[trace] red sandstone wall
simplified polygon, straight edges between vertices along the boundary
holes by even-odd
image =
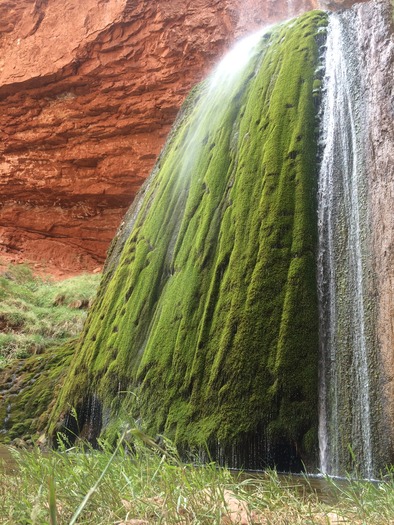
[[[317,0],[11,0],[0,1],[0,254],[42,263],[50,270],[57,268],[66,274],[84,269],[91,270],[103,262],[107,247],[123,215],[141,184],[151,170],[180,105],[191,86],[201,79],[236,38],[260,26],[315,7]]]

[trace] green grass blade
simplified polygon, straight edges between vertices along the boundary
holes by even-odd
[[[56,495],[56,491],[54,475],[50,475],[48,482],[49,486],[49,502],[50,524],[52,525],[57,525],[57,516]]]
[[[117,446],[101,473],[94,485],[90,488],[83,500],[69,522],[69,525],[75,525],[76,521],[86,506],[91,497],[96,491],[101,481],[112,463],[118,452],[120,447],[123,442],[126,435],[128,431],[124,432],[119,441]]]

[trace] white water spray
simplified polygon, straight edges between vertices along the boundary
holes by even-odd
[[[221,83],[225,85],[234,81],[236,78],[248,64],[252,57],[257,53],[258,45],[263,35],[269,31],[270,26],[266,26],[258,31],[240,40],[234,46],[224,57],[216,67],[209,78],[210,92]]]
[[[363,152],[364,107],[361,98],[359,51],[357,43],[357,23],[355,13],[349,11],[339,15],[331,15],[327,43],[325,93],[323,112],[324,147],[319,179],[319,193],[318,216],[319,226],[318,283],[320,310],[320,338],[321,354],[320,377],[320,417],[319,432],[321,471],[331,475],[341,475],[352,466],[363,476],[371,477],[373,473],[371,399],[369,356],[372,350],[368,334],[368,316],[366,312],[366,248],[367,242],[366,185]]]
[[[264,34],[269,31],[270,25],[238,41],[230,51],[220,61],[209,76],[203,89],[200,98],[194,108],[191,120],[192,124],[187,129],[183,147],[188,153],[183,156],[179,179],[186,180],[203,148],[203,143],[207,138],[208,130],[214,129],[216,125],[223,117],[227,113],[229,105],[231,105],[231,93],[242,89],[244,84],[244,70],[253,62],[256,69],[258,60],[259,44]]]

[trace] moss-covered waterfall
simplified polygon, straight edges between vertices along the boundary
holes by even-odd
[[[233,466],[258,467],[273,463],[282,468],[300,468],[300,460],[309,461],[317,455],[317,404],[318,328],[316,274],[316,111],[319,94],[319,47],[325,40],[326,13],[312,12],[268,30],[249,46],[250,59],[241,64],[235,53],[212,76],[194,90],[186,102],[154,170],[129,213],[112,247],[99,294],[88,321],[55,411],[54,421],[75,406],[80,433],[93,439],[101,431],[111,434],[125,421],[132,418],[153,436],[162,433],[174,439],[180,448],[199,448],[208,445],[212,455]],[[67,416],[64,423],[75,431],[77,423]]]

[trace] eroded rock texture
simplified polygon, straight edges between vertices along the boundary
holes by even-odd
[[[392,442],[393,374],[393,302],[393,175],[393,57],[392,12],[389,2],[376,0],[331,16],[326,47],[326,75],[324,79],[323,114],[321,126],[323,148],[319,182],[319,263],[318,268],[321,354],[320,369],[320,442],[322,471],[331,475],[341,475],[356,468],[359,475],[367,478],[376,477],[393,459]]]
[[[263,25],[317,7],[317,0],[166,0],[160,1],[142,0],[0,0],[0,251],[18,258],[45,261],[49,269],[56,267],[66,271],[95,268],[102,263],[108,245],[125,211],[153,165],[182,101],[192,85],[201,79],[235,39]],[[343,5],[339,2],[330,2],[329,8]]]
[[[113,236],[120,220],[141,184],[151,169],[180,105],[191,86],[205,76],[208,70],[235,38],[268,22],[314,7],[314,0],[277,1],[257,0],[221,0],[167,1],[95,0],[1,0],[0,5],[0,196],[0,251],[53,265],[65,270],[94,269],[103,261],[108,243]]]
[[[366,2],[367,0],[333,0],[320,0],[319,3],[320,7],[326,9],[334,11],[337,11],[342,9],[346,9],[352,7],[354,4]]]
[[[392,15],[389,3],[382,2],[365,4],[359,8],[360,33],[363,37],[362,42],[365,53],[363,59],[367,74],[364,98],[368,113],[368,146],[370,153],[368,158],[369,212],[371,219],[371,245],[374,277],[373,290],[376,301],[376,345],[383,370],[383,398],[382,402],[384,427],[382,431],[387,455],[394,457],[394,298],[394,213],[394,91],[393,78],[394,56],[394,38],[390,19]],[[382,10],[378,7],[380,3],[386,5]]]

